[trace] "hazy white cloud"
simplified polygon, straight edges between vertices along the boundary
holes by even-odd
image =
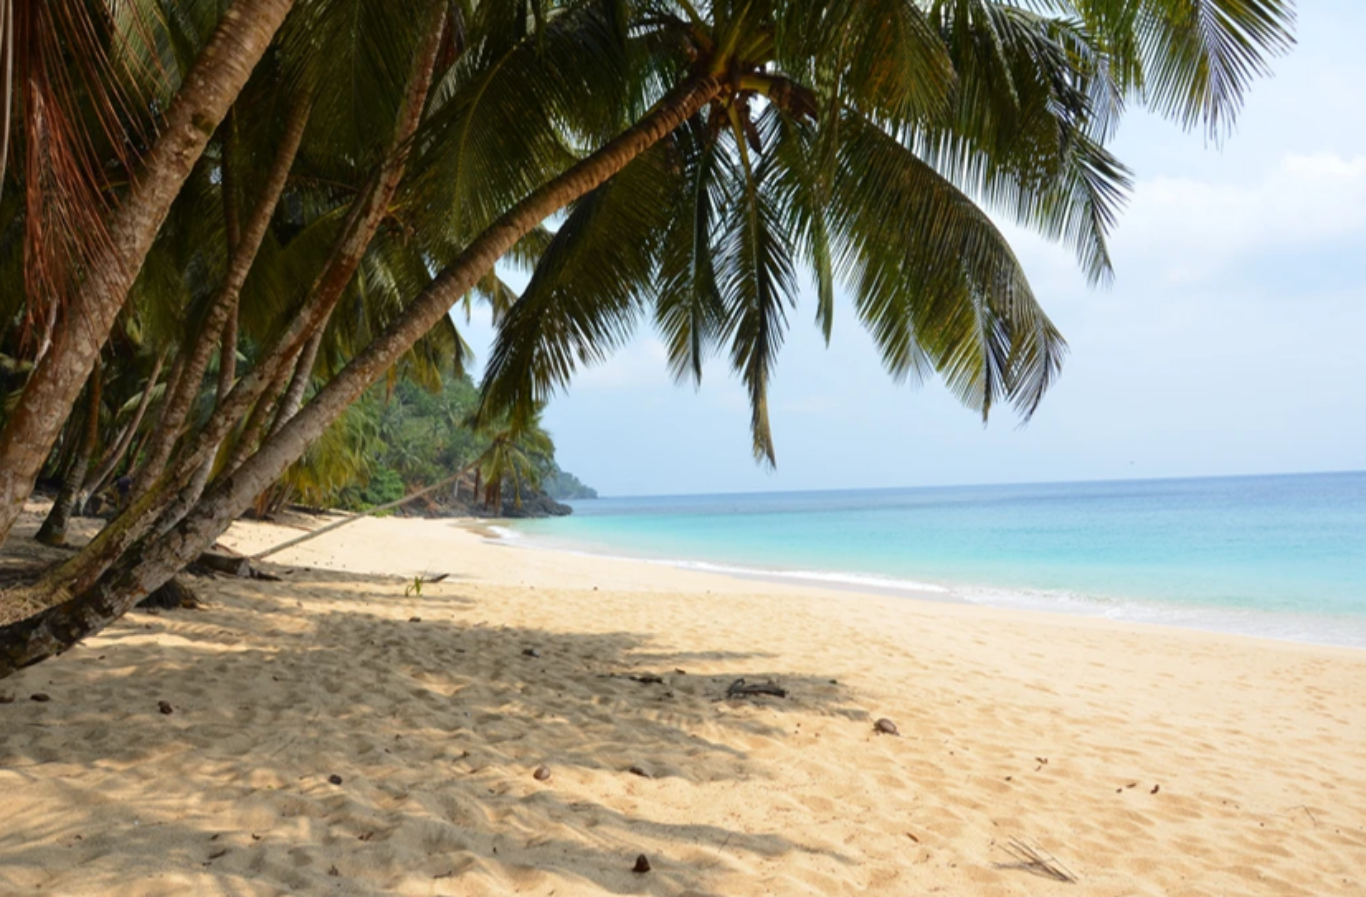
[[[1113,242],[1117,266],[1131,270],[1144,270],[1166,282],[1187,282],[1214,276],[1228,264],[1255,254],[1296,251],[1308,247],[1366,238],[1366,155],[1347,157],[1331,152],[1285,155],[1277,166],[1254,183],[1216,183],[1180,177],[1161,177],[1139,183]]]
[[[639,337],[600,364],[581,370],[574,379],[572,387],[575,391],[583,391],[651,389],[667,386],[670,382],[666,348],[658,339],[651,336]]]

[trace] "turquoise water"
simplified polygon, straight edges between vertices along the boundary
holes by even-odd
[[[844,583],[893,590],[934,591],[946,599],[1069,612],[1366,648],[1366,473],[615,499],[576,503],[573,517],[519,522],[512,531],[531,545],[659,560],[689,566]]]

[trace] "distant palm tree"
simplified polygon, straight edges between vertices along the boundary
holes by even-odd
[[[527,421],[520,423],[505,423],[484,431],[491,441],[479,459],[478,474],[483,485],[481,501],[485,507],[501,510],[504,500],[505,484],[510,485],[515,507],[521,508],[524,484],[534,487],[539,487],[542,468],[554,454],[554,443],[542,426],[538,412]]]

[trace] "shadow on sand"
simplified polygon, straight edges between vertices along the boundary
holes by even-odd
[[[562,633],[471,624],[475,604],[452,579],[418,600],[401,598],[402,580],[277,567],[278,583],[219,580],[205,590],[213,602],[207,611],[130,615],[93,643],[0,684],[20,699],[0,708],[0,787],[34,795],[0,831],[0,892],[9,893],[109,892],[171,872],[166,894],[181,880],[203,894],[545,893],[562,883],[613,893],[716,895],[723,879],[760,860],[811,849],[778,830],[754,832],[654,818],[651,790],[761,777],[750,753],[786,733],[783,715],[790,710],[865,720],[839,685],[824,677],[766,668],[764,653],[668,653],[643,634],[627,632]],[[779,679],[792,697],[724,701],[729,681]],[[642,876],[631,871],[637,852],[650,855],[654,871]],[[544,783],[531,774],[542,763],[553,771]],[[850,862],[842,854],[824,851],[833,864]],[[42,690],[52,703],[26,700]]]

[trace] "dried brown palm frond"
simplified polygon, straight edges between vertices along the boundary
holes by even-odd
[[[20,341],[35,355],[45,351],[38,334],[51,334],[60,320],[68,298],[95,266],[114,263],[107,221],[120,185],[127,182],[154,126],[154,106],[143,99],[148,86],[165,80],[139,60],[154,58],[141,47],[135,50],[129,44],[152,44],[150,27],[135,0],[53,0],[41,3],[0,0],[0,102],[5,114],[0,129],[0,174],[24,190],[24,285],[26,296]]]
[[[1005,845],[1001,845],[1003,850],[1017,860],[1017,864],[1011,864],[1016,868],[1021,868],[1039,875],[1067,883],[1077,883],[1077,877],[1052,854],[1037,844],[1031,844],[1013,837]]]

